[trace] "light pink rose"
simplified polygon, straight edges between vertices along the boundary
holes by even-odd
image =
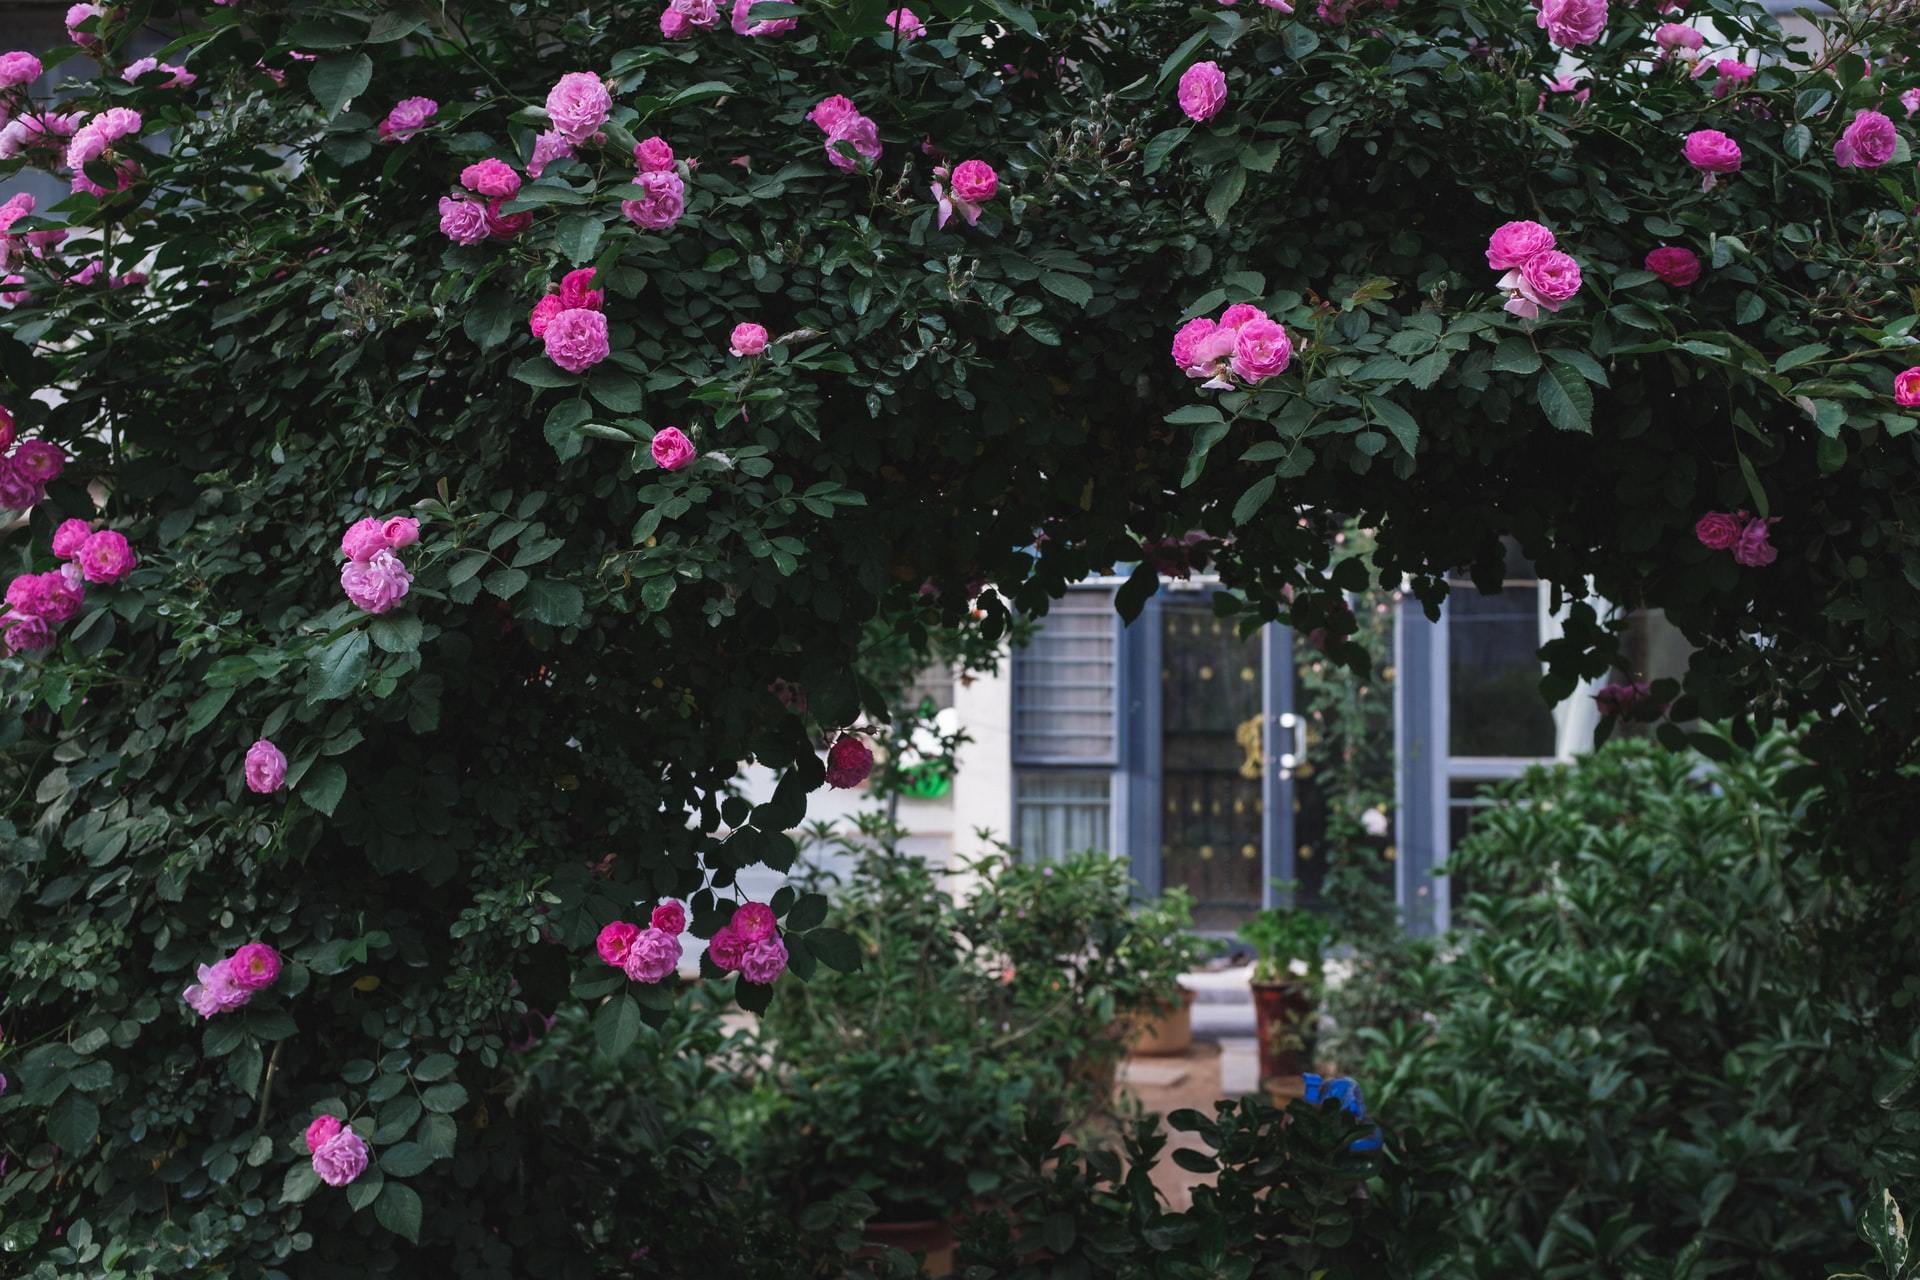
[[[637,166],[640,171],[659,171],[672,169],[675,161],[673,149],[664,139],[656,135],[649,137],[635,146],[634,153]]]
[[[677,972],[682,948],[677,937],[657,928],[650,927],[638,932],[627,952],[621,966],[629,979],[650,984],[659,982]]]
[[[1220,328],[1225,329],[1238,330],[1253,320],[1269,320],[1270,318],[1263,310],[1249,303],[1232,304],[1222,313],[1218,323]]]
[[[348,560],[363,563],[370,560],[380,551],[390,549],[384,530],[383,522],[377,518],[368,517],[357,521],[344,533],[341,544],[341,552]]]
[[[1698,30],[1681,23],[1665,23],[1658,27],[1654,34],[1655,41],[1665,55],[1680,52],[1696,52],[1703,47],[1704,37]]]
[[[279,953],[272,946],[255,942],[241,945],[229,959],[229,972],[237,985],[251,992],[270,987],[280,974],[282,963]]]
[[[603,312],[585,308],[561,310],[548,324],[543,337],[546,355],[559,367],[569,372],[579,373],[605,360],[610,353],[608,322]]]
[[[377,615],[389,611],[403,599],[410,588],[412,577],[406,567],[391,550],[382,550],[365,562],[349,561],[341,570],[341,582],[344,592],[355,606]]]
[[[650,916],[651,927],[668,935],[677,936],[686,930],[686,915],[684,907],[678,901],[667,901],[655,907]]]
[[[826,780],[830,787],[841,789],[856,787],[866,780],[873,766],[873,754],[867,743],[859,737],[851,734],[843,734],[834,742],[829,750],[826,769]]]
[[[123,580],[137,565],[137,559],[123,534],[111,529],[95,532],[88,537],[74,558],[88,582],[99,584],[111,584]]]
[[[1583,277],[1577,263],[1567,254],[1552,249],[1534,256],[1502,278],[1500,286],[1514,292],[1505,309],[1522,318],[1536,318],[1541,309],[1552,312],[1579,291]]]
[[[0,645],[4,645],[7,652],[14,655],[42,651],[53,644],[53,631],[43,619],[19,613],[8,613],[0,617]]]
[[[1683,247],[1662,246],[1647,253],[1644,264],[1645,269],[1652,272],[1668,285],[1677,288],[1686,288],[1699,279],[1702,269],[1701,261],[1692,251]]]
[[[25,114],[10,121],[0,131],[0,159],[11,159],[30,151],[54,154],[64,153],[67,139],[76,133],[85,118],[83,113],[57,113]]]
[[[731,13],[731,24],[735,32],[741,35],[755,38],[782,35],[797,29],[800,21],[793,17],[756,21],[751,18],[751,11],[756,0],[732,0]]]
[[[1732,549],[1734,561],[1743,567],[1764,567],[1771,564],[1777,559],[1778,550],[1770,544],[1769,529],[1774,520],[1754,517],[1741,529]]]
[[[56,556],[62,559],[72,559],[93,531],[92,526],[86,521],[78,519],[69,519],[62,522],[56,529],[51,538],[51,549]]]
[[[197,968],[197,982],[186,987],[182,999],[204,1019],[242,1007],[250,1000],[252,992],[238,983],[232,971],[231,960],[224,958],[212,965],[202,965]]]
[[[1178,330],[1173,340],[1171,352],[1175,364],[1185,371],[1196,367],[1199,344],[1214,333],[1217,326],[1215,321],[1206,317],[1197,317],[1190,320]]]
[[[536,137],[531,156],[526,167],[528,176],[536,180],[542,176],[547,166],[559,160],[572,157],[574,153],[572,143],[556,131],[549,130],[543,132]]]
[[[685,434],[675,427],[669,426],[656,433],[651,441],[650,452],[656,464],[666,471],[679,471],[696,459],[697,451]]]
[[[1556,242],[1552,231],[1537,222],[1523,220],[1506,222],[1492,234],[1485,255],[1489,269],[1505,271],[1519,267],[1535,255],[1555,248]]]
[[[1716,76],[1713,88],[1713,97],[1724,98],[1737,87],[1754,76],[1757,69],[1738,60],[1722,59],[1713,63]]]
[[[740,966],[741,975],[746,981],[759,985],[772,985],[786,969],[788,961],[788,950],[782,938],[776,934],[749,944],[743,949]]]
[[[1865,169],[1881,167],[1893,158],[1898,142],[1897,130],[1891,119],[1878,111],[1861,110],[1835,143],[1834,153],[1839,166]]]
[[[605,964],[618,967],[623,964],[634,940],[640,933],[639,927],[627,921],[613,921],[602,928],[596,939],[596,951]]]
[[[416,96],[404,99],[397,103],[378,127],[378,134],[385,141],[404,142],[426,127],[437,113],[439,104],[430,98]]]
[[[669,0],[669,8],[678,13],[693,27],[701,29],[709,29],[718,25],[720,18],[718,0]]]
[[[717,966],[724,970],[733,971],[739,969],[747,942],[730,924],[720,928],[709,941],[708,951]]]
[[[104,11],[100,5],[84,1],[70,6],[65,15],[64,24],[73,43],[87,50],[99,49],[103,43],[98,35],[80,30],[81,25],[91,19],[101,19],[96,28],[104,25]]]
[[[663,36],[669,40],[679,40],[691,38],[694,28],[685,16],[670,5],[660,13],[659,28]]]
[[[271,794],[284,786],[288,763],[284,754],[268,739],[262,738],[253,743],[246,754],[243,773],[247,788],[258,794]]]
[[[1260,317],[1248,321],[1237,329],[1231,367],[1234,373],[1244,381],[1252,383],[1262,382],[1284,371],[1290,362],[1292,353],[1290,340],[1283,327],[1270,319]]]
[[[1209,60],[1195,63],[1182,74],[1178,83],[1177,100],[1182,111],[1195,122],[1203,122],[1216,115],[1224,103],[1227,91],[1226,79],[1217,62]]]
[[[576,145],[589,141],[604,125],[611,112],[612,100],[605,85],[598,76],[587,71],[564,74],[549,93],[545,105],[552,126],[561,136]]]
[[[673,227],[685,212],[685,187],[682,179],[672,170],[638,172],[633,183],[647,192],[646,196],[640,199],[623,201],[621,206],[623,215],[637,225],[647,229],[662,230]]]
[[[1911,88],[1904,91],[1900,96],[1900,101],[1909,119],[1917,113],[1920,113],[1920,88]]]
[[[529,319],[529,327],[533,336],[540,337],[544,335],[553,317],[568,309],[559,294],[546,294],[532,308]]]
[[[364,1173],[368,1163],[369,1153],[366,1143],[351,1128],[343,1128],[312,1153],[312,1166],[321,1179],[330,1186],[341,1187],[348,1185]]]
[[[1551,43],[1564,48],[1572,48],[1594,43],[1603,34],[1608,18],[1607,0],[1543,0],[1537,19],[1537,25],[1547,29]]]
[[[738,358],[748,358],[758,356],[764,352],[770,339],[767,330],[757,323],[744,322],[736,325],[731,334],[729,350],[731,355]]]
[[[396,550],[415,544],[419,541],[419,522],[417,518],[400,516],[387,518],[382,527],[382,531],[388,546]]]
[[[156,71],[170,73],[170,78],[160,87],[169,88],[187,88],[196,82],[197,76],[183,67],[160,62],[155,58],[150,56],[138,59],[128,65],[122,72],[122,78],[126,83],[133,84],[142,76]]]
[[[898,34],[899,40],[904,43],[923,38],[927,33],[925,25],[910,9],[898,8],[887,13],[884,20],[886,25]]]
[[[877,161],[882,152],[876,124],[869,118],[857,112],[852,112],[838,118],[828,130],[823,146],[829,161],[837,168],[849,172],[858,170],[863,162]],[[843,153],[838,144],[843,143],[850,145],[855,155],[851,156]]]
[[[489,158],[467,167],[460,173],[460,182],[463,187],[485,197],[509,199],[518,194],[522,181],[519,173],[506,163],[496,158]]]
[[[1731,137],[1718,130],[1702,129],[1687,134],[1683,147],[1685,157],[1691,166],[1703,174],[1702,189],[1709,190],[1715,185],[1717,175],[1736,172],[1741,168],[1742,156],[1739,146]]]
[[[21,50],[0,55],[0,89],[11,89],[29,85],[41,75],[43,70],[41,61],[33,54]]]
[[[341,1120],[329,1114],[323,1114],[312,1121],[305,1132],[304,1138],[306,1146],[310,1154],[316,1151],[329,1140],[340,1132],[343,1127]]]
[[[1914,367],[1906,370],[1896,376],[1894,387],[1896,403],[1904,407],[1913,407],[1920,406],[1920,367]]]
[[[490,232],[485,205],[465,195],[457,197],[441,197],[439,203],[441,232],[457,244],[468,246],[479,244],[489,238]]]

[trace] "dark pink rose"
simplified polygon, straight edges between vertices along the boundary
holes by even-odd
[[[1744,520],[1739,516],[1722,512],[1709,512],[1699,519],[1695,527],[1696,538],[1704,546],[1711,550],[1726,550],[1733,547],[1739,536]]]
[[[696,458],[696,450],[687,437],[678,428],[669,426],[656,433],[649,448],[657,465],[668,471],[677,471],[689,465]]]
[[[1645,268],[1652,272],[1668,285],[1677,288],[1685,288],[1697,281],[1702,271],[1700,260],[1692,251],[1683,247],[1663,246],[1649,252],[1644,263]]]

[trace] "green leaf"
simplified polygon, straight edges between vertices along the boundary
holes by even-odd
[[[568,626],[578,622],[584,611],[584,596],[579,588],[570,583],[551,579],[540,579],[532,582],[527,589],[525,605],[527,613],[536,620],[554,626]]]
[[[416,614],[384,614],[375,618],[367,629],[373,644],[382,651],[397,654],[409,653],[418,649],[422,636],[422,622]]]
[[[320,1177],[309,1160],[299,1159],[287,1169],[282,1186],[280,1200],[281,1204],[296,1204],[306,1201],[322,1185]]]
[[[1231,518],[1235,525],[1245,524],[1262,508],[1271,497],[1277,485],[1277,476],[1270,474],[1256,481],[1244,492],[1236,503]]]
[[[606,1001],[594,1016],[594,1028],[597,1046],[603,1055],[610,1058],[618,1058],[624,1055],[637,1038],[641,1025],[640,1008],[630,993],[622,992]]]
[[[299,798],[310,807],[327,816],[332,816],[338,803],[345,793],[348,777],[346,770],[338,763],[331,761],[320,761],[310,768],[302,779],[298,789]]]
[[[828,915],[829,905],[825,896],[818,893],[806,893],[797,899],[785,918],[785,926],[788,930],[805,932],[823,924]]]
[[[1143,151],[1143,174],[1150,175],[1160,169],[1191,132],[1191,126],[1180,126],[1160,133],[1150,140]]]
[[[47,1116],[47,1132],[50,1139],[70,1157],[79,1158],[86,1156],[99,1130],[100,1113],[97,1105],[83,1094],[70,1089],[54,1103]]]
[[[525,588],[530,580],[529,575],[520,569],[504,568],[487,574],[483,581],[483,585],[488,592],[502,599],[509,599]]]
[[[1582,375],[1565,365],[1555,364],[1541,373],[1536,383],[1536,398],[1552,425],[1561,430],[1590,432],[1594,399],[1591,389]]]
[[[309,77],[309,89],[327,117],[336,116],[349,101],[365,90],[371,82],[373,67],[372,59],[364,53],[341,53],[324,56],[315,63]]]
[[[1533,373],[1541,368],[1541,357],[1528,340],[1517,336],[1509,336],[1501,341],[1495,351],[1493,359],[1493,369],[1521,374]]]
[[[380,1224],[411,1242],[418,1243],[422,1219],[422,1203],[419,1195],[410,1188],[399,1182],[387,1182],[375,1204],[375,1215]]]
[[[1163,63],[1156,78],[1156,85],[1163,84],[1172,76],[1185,70],[1191,59],[1207,36],[1208,32],[1204,29],[1195,33],[1174,50]]]
[[[598,250],[605,225],[598,214],[584,212],[570,215],[561,220],[556,229],[554,239],[555,249],[576,265],[587,263]]]
[[[449,1081],[431,1086],[422,1093],[421,1100],[428,1111],[443,1114],[452,1113],[468,1103],[468,1095],[463,1086],[456,1082]]]
[[[1083,308],[1093,300],[1094,292],[1090,285],[1078,277],[1061,272],[1046,272],[1040,276],[1040,284],[1050,292]]]
[[[1777,358],[1773,367],[1775,372],[1783,372],[1806,364],[1829,354],[1829,349],[1822,343],[1810,343],[1791,349]]]
[[[453,1073],[457,1066],[457,1059],[448,1054],[441,1053],[430,1055],[412,1068],[412,1075],[417,1081],[430,1082],[440,1080]]]
[[[1364,397],[1364,403],[1374,419],[1390,431],[1404,453],[1411,457],[1415,454],[1419,436],[1418,423],[1407,410],[1394,401],[1384,398]]]
[[[584,381],[580,376],[560,369],[543,355],[523,360],[515,366],[511,375],[514,379],[532,387],[543,388],[577,387]]]
[[[1236,165],[1216,180],[1205,198],[1205,211],[1216,225],[1224,224],[1228,214],[1244,192],[1246,181],[1246,170]]]
[[[1449,366],[1454,354],[1448,351],[1435,351],[1416,360],[1411,367],[1409,381],[1416,389],[1425,390],[1430,389],[1444,373]]]
[[[369,641],[366,631],[356,628],[343,634],[315,653],[308,669],[307,697],[310,702],[320,702],[344,698],[358,687],[365,673],[368,661]]]
[[[589,384],[592,397],[605,407],[617,413],[636,413],[641,410],[644,400],[641,384],[633,377],[620,369],[604,365],[595,369]]]
[[[550,409],[544,425],[543,434],[562,462],[569,461],[583,449],[585,444],[582,427],[592,417],[592,409],[584,398],[562,401]]]
[[[188,707],[183,724],[184,737],[190,738],[205,728],[217,718],[234,696],[237,687],[229,687],[210,689],[199,697]]]
[[[1547,353],[1549,358],[1574,369],[1589,382],[1604,387],[1609,385],[1604,368],[1586,351],[1563,349],[1554,349]]]
[[[488,350],[503,343],[511,331],[518,301],[505,290],[487,290],[469,303],[463,321],[463,330],[483,350]]]
[[[434,1154],[418,1142],[401,1142],[387,1148],[382,1153],[380,1159],[381,1170],[391,1177],[408,1177],[416,1175],[430,1166],[435,1158]]]
[[[1220,442],[1230,432],[1231,424],[1220,419],[1216,412],[1213,420],[1204,423],[1194,434],[1186,467],[1181,482],[1181,488],[1189,487],[1197,480],[1204,469],[1205,461],[1212,448]]]
[[[805,934],[807,945],[821,962],[842,973],[851,973],[859,970],[861,958],[858,946],[850,935],[836,928],[816,928]]]

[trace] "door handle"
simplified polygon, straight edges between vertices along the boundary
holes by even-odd
[[[1307,747],[1306,725],[1303,717],[1290,712],[1280,714],[1277,718],[1280,729],[1292,731],[1292,750],[1281,752],[1278,758],[1279,772],[1282,779],[1290,779],[1305,759]]]

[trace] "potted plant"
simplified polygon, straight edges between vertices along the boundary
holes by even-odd
[[[1265,909],[1240,928],[1239,937],[1253,947],[1256,959],[1251,977],[1262,1080],[1303,1074],[1310,1064],[1308,1036],[1323,974],[1323,954],[1330,934],[1326,920],[1313,912],[1290,906]]]
[[[1171,1056],[1185,1053],[1192,1044],[1191,1010],[1195,993],[1179,982],[1181,976],[1194,970],[1220,948],[1218,942],[1195,935],[1192,931],[1192,897],[1184,888],[1174,887],[1161,896],[1138,905],[1132,915],[1128,933],[1118,950],[1124,976],[1122,1037],[1130,1052],[1137,1056]]]

